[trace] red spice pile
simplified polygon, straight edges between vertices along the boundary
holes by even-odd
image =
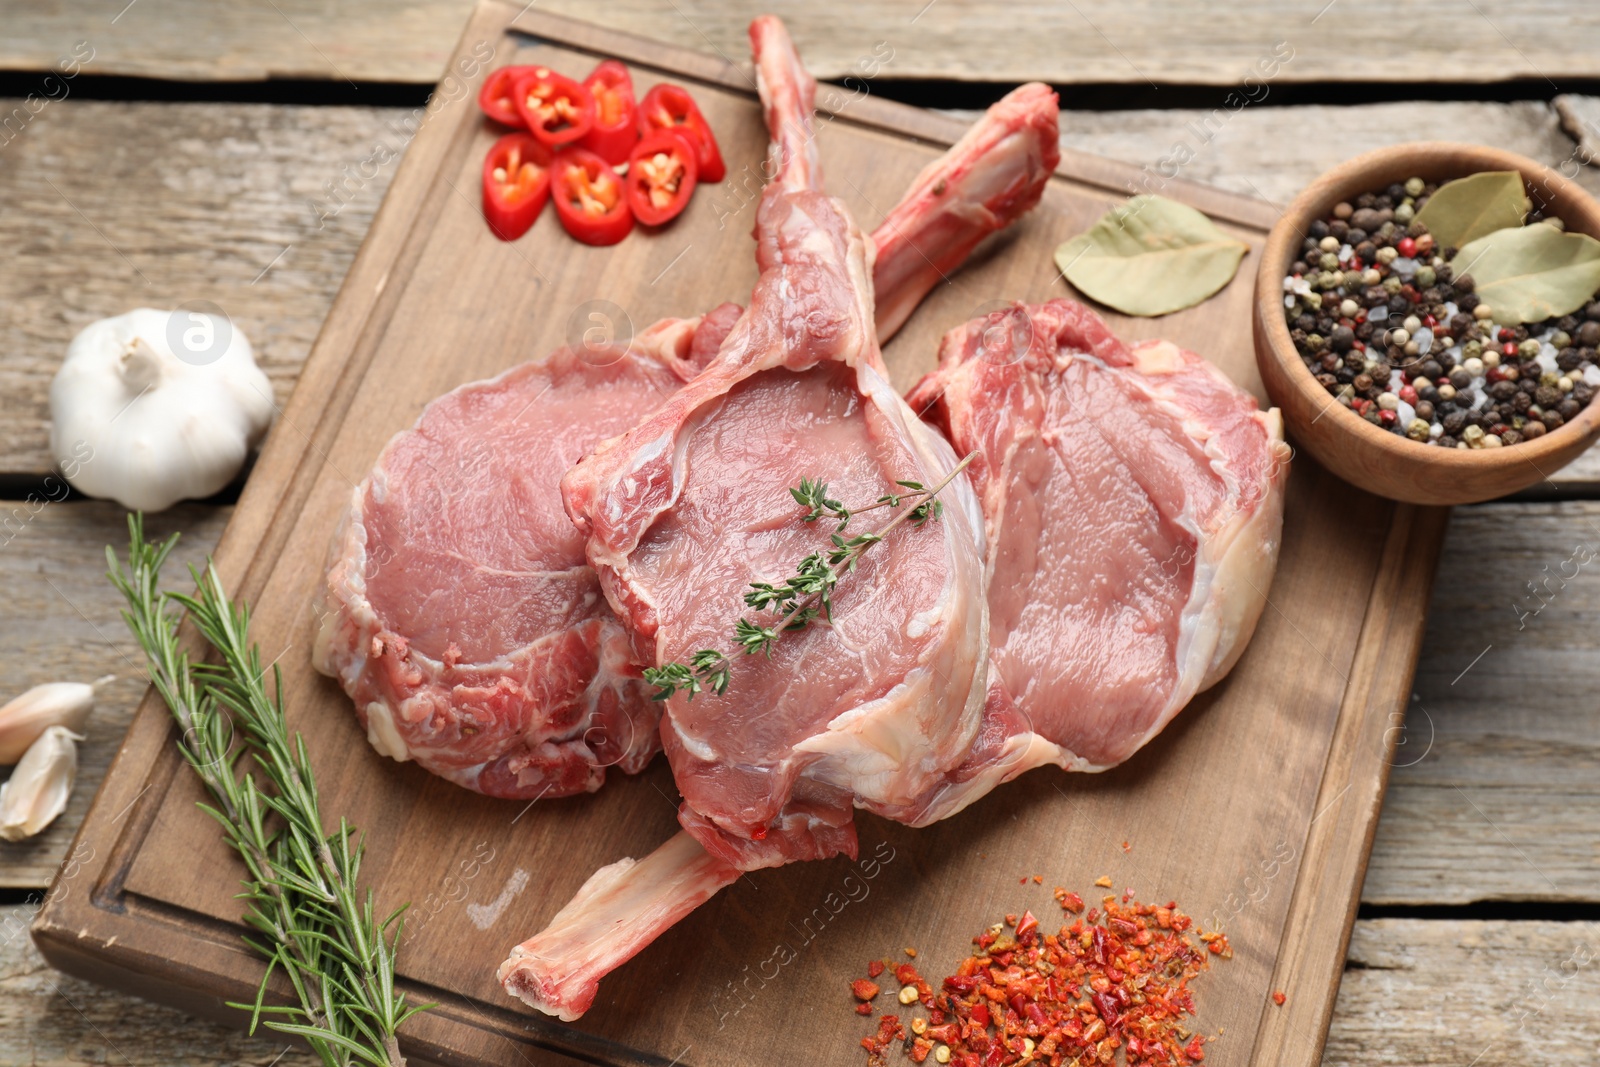
[[[1027,1063],[1055,1067],[1115,1063],[1118,1048],[1129,1067],[1184,1067],[1204,1060],[1203,1039],[1182,1024],[1195,1010],[1190,980],[1208,966],[1208,956],[1232,957],[1225,934],[1197,931],[1199,945],[1188,936],[1193,922],[1170,902],[1163,906],[1137,903],[1130,892],[1109,897],[1055,934],[1043,934],[1031,911],[1013,915],[972,940],[977,948],[936,991],[909,963],[894,969],[908,1010],[919,1004],[928,1013],[902,1023],[898,1015],[882,1015],[876,1034],[862,1039],[870,1067],[886,1067],[890,1045],[900,1041],[910,1060],[964,1067],[999,1067]],[[852,986],[859,1014],[870,1015],[878,984],[858,979]],[[1077,916],[1085,910],[1081,897],[1058,887],[1053,894],[1064,911]],[[868,965],[873,979],[884,973],[883,962]]]

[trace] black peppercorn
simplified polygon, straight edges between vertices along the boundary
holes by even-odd
[[[1337,377],[1330,373],[1321,373],[1315,376],[1318,383],[1331,392],[1336,391],[1339,384]]]
[[[1355,340],[1354,333],[1350,327],[1340,325],[1333,328],[1329,334],[1330,347],[1337,352],[1346,352],[1350,350]]]
[[[1443,372],[1443,368],[1437,359],[1430,358],[1423,361],[1420,368],[1421,374],[1425,377],[1431,380],[1437,380]]]
[[[1450,436],[1448,433],[1436,439],[1435,443],[1438,447],[1449,448],[1455,448],[1457,443],[1454,437]]]
[[[1557,355],[1557,366],[1564,371],[1575,370],[1580,364],[1581,360],[1578,348],[1567,347],[1559,351]]]
[[[1472,376],[1467,370],[1459,367],[1450,372],[1449,379],[1451,385],[1459,392],[1463,391],[1470,387],[1472,380]]]
[[[1508,429],[1501,435],[1504,445],[1513,445],[1519,443],[1523,440],[1523,435],[1518,431],[1514,429]]]
[[[1487,392],[1496,401],[1508,401],[1518,394],[1518,390],[1515,382],[1503,379],[1488,385]]]
[[[1600,322],[1600,301],[1596,301],[1588,304],[1584,311],[1585,316],[1588,320],[1593,321]]]
[[[1550,408],[1559,403],[1562,398],[1561,392],[1553,386],[1539,386],[1534,395],[1534,401],[1542,408]]]
[[[1460,411],[1455,411],[1443,416],[1442,423],[1445,434],[1453,436],[1458,436],[1467,424],[1467,417],[1465,413]]]
[[[1318,218],[1310,224],[1308,231],[1309,237],[1318,240],[1329,235],[1329,228],[1327,222]]]
[[[1410,302],[1403,295],[1395,294],[1388,301],[1388,307],[1391,315],[1403,315],[1408,312],[1411,306]]]
[[[1364,373],[1360,373],[1354,378],[1353,385],[1357,392],[1364,395],[1373,387],[1373,379],[1371,375]]]
[[[1420,399],[1415,406],[1416,417],[1425,421],[1432,422],[1435,413],[1433,404],[1426,400]]]
[[[1468,291],[1459,296],[1457,302],[1459,307],[1465,312],[1471,312],[1479,305],[1480,300],[1476,293]]]
[[[1568,397],[1560,402],[1556,410],[1564,420],[1570,420],[1578,414],[1582,407],[1577,400]]]
[[[1546,426],[1541,422],[1535,419],[1530,419],[1524,425],[1522,429],[1524,438],[1531,440],[1543,436],[1546,431]]]
[[[1578,329],[1576,335],[1576,340],[1579,346],[1592,348],[1600,346],[1600,321],[1591,320],[1583,323]]]
[[[1543,423],[1547,430],[1554,430],[1559,428],[1563,425],[1565,421],[1559,412],[1555,411],[1545,411],[1542,417]]]
[[[1519,414],[1525,414],[1532,405],[1532,398],[1528,393],[1519,391],[1511,398],[1511,406],[1513,411]]]
[[[1593,396],[1593,387],[1585,382],[1580,381],[1575,382],[1573,391],[1571,395],[1575,399],[1582,405],[1587,405],[1591,400]]]

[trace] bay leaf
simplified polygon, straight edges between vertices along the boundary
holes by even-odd
[[[1443,184],[1416,215],[1416,221],[1423,223],[1441,247],[1459,247],[1501,229],[1520,226],[1532,205],[1526,195],[1522,175],[1515,171],[1485,171]]]
[[[1585,234],[1564,233],[1548,225],[1516,226],[1494,232],[1463,246],[1451,263],[1455,275],[1471,274],[1480,300],[1491,308],[1495,321],[1510,325],[1541,321],[1545,318],[1570,314],[1589,302],[1600,287],[1600,242]]]
[[[1060,245],[1054,259],[1067,280],[1084,295],[1123,313],[1140,316],[1160,316],[1198,304],[1222,289],[1234,276],[1249,246],[1222,233],[1206,215],[1191,207],[1157,195],[1139,195],[1101,217],[1090,229]]]

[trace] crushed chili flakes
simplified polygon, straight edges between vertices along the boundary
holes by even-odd
[[[1131,852],[1131,843],[1125,839],[1121,844],[1122,851],[1125,853]]]
[[[887,1049],[893,1042],[905,1040],[905,1029],[900,1023],[898,1017],[893,1015],[885,1015],[880,1018],[877,1034],[861,1039],[860,1045],[867,1050],[869,1067],[885,1067],[887,1060]]]
[[[1063,887],[1056,887],[1053,895],[1064,911],[1076,914],[1081,913],[1084,909],[1084,901],[1078,893],[1068,891]]]
[[[1098,887],[1107,888],[1112,888],[1114,884],[1112,879],[1108,876],[1102,876],[1095,880],[1094,885]]]
[[[1272,999],[1276,1005],[1281,1006],[1285,1004],[1287,998],[1285,993],[1281,991],[1273,991],[1272,995]]]
[[[872,979],[876,979],[883,973],[886,968],[885,962],[882,959],[869,962],[867,970],[868,977]]]
[[[903,949],[904,953],[909,957],[914,958],[919,954],[916,948],[908,946]]]
[[[875,998],[880,992],[880,986],[876,983],[867,979],[856,979],[851,984],[852,993],[859,1001],[869,1001]]]
[[[1196,1012],[1190,981],[1210,966],[1210,956],[1231,957],[1225,934],[1195,930],[1191,919],[1177,910],[1176,903],[1146,904],[1107,896],[1102,906],[1048,934],[1030,910],[1011,915],[972,939],[976,950],[935,988],[909,963],[893,967],[896,980],[920,994],[912,1004],[928,1012],[910,1019],[911,1039],[897,1016],[882,1016],[876,1034],[862,1039],[870,1067],[886,1067],[889,1045],[900,1040],[903,1052],[916,1064],[932,1058],[955,1067],[1069,1067],[1074,1064],[1114,1064],[1120,1048],[1127,1067],[1187,1067],[1204,1061],[1204,1038],[1182,1024]],[[1058,886],[1053,896],[1065,911],[1077,916],[1083,909],[1082,898]]]

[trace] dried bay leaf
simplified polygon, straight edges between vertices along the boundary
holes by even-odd
[[[1087,231],[1059,246],[1054,259],[1067,280],[1086,296],[1128,315],[1160,316],[1198,304],[1222,289],[1234,276],[1249,246],[1224,234],[1206,215],[1191,207],[1156,195],[1140,195],[1103,216]]]
[[[1510,325],[1541,321],[1545,318],[1570,314],[1589,302],[1600,287],[1600,242],[1584,234],[1564,233],[1547,224],[1505,228],[1478,239],[1461,248],[1451,265],[1456,274],[1471,274],[1480,300],[1491,307],[1495,321]]]
[[[1443,184],[1416,215],[1416,221],[1425,225],[1440,247],[1459,247],[1502,229],[1520,226],[1532,205],[1526,195],[1522,175],[1515,171],[1485,171]]]

